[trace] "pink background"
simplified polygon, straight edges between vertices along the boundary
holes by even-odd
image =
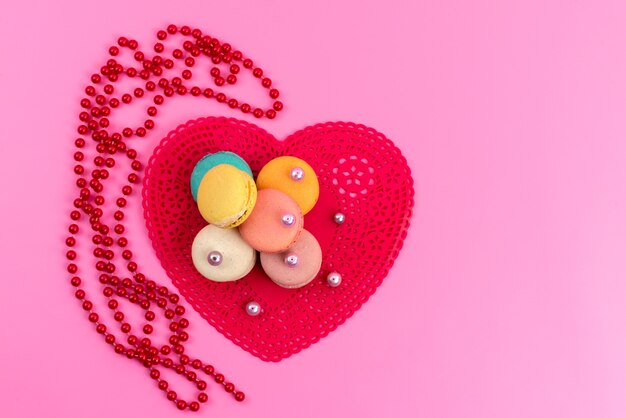
[[[405,247],[392,272],[373,298],[340,329],[305,351],[278,364],[265,363],[234,346],[192,311],[192,350],[211,360],[249,394],[245,403],[239,405],[210,383],[210,404],[203,414],[219,417],[569,417],[625,417],[626,411],[626,9],[623,1],[295,1],[111,1],[103,2],[4,2],[0,8],[0,142],[1,238],[2,276],[0,287],[0,417],[180,417],[138,365],[118,358],[97,336],[74,300],[63,269],[62,247],[73,175],[69,171],[79,98],[86,81],[119,34],[146,40],[167,23],[192,24],[239,47],[258,61],[281,89],[287,109],[277,121],[262,121],[260,125],[280,137],[309,124],[332,119],[362,122],[387,134],[403,151],[413,169],[418,191],[417,209]],[[167,130],[193,117],[217,114],[244,117],[216,104],[183,99],[163,110],[155,132],[139,144],[144,160]],[[146,270],[159,280],[165,280],[145,234],[138,200],[133,201],[131,230]]]

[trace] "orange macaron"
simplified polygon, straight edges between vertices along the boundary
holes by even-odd
[[[285,193],[294,199],[300,207],[304,215],[313,209],[319,197],[320,188],[318,179],[316,174],[312,167],[302,159],[292,156],[281,156],[269,161],[261,170],[258,175],[256,183],[258,189],[276,189]]]

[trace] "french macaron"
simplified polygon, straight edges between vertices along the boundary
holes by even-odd
[[[303,214],[307,214],[315,205],[319,197],[319,184],[317,176],[312,167],[302,159],[291,156],[282,156],[269,161],[260,171],[257,178],[257,189],[277,189],[289,195],[297,202],[301,209]]]
[[[229,164],[220,164],[210,169],[201,180],[198,190],[197,206],[203,218],[209,223],[222,228],[230,228],[240,225],[251,213],[257,199],[257,190],[253,178],[245,172]]]
[[[256,261],[256,251],[243,240],[237,229],[222,229],[210,224],[199,231],[194,239],[191,250],[193,263],[197,271],[206,278],[218,282],[226,282],[238,280],[248,274],[254,266]]]
[[[322,250],[317,240],[310,232],[303,230],[298,240],[287,251],[278,253],[261,253],[260,258],[261,264],[263,269],[273,282],[282,287],[287,288],[298,288],[304,286],[312,281],[320,271],[322,262]]]
[[[246,161],[237,154],[227,151],[221,151],[215,153],[209,154],[200,159],[195,166],[191,174],[190,183],[191,190],[194,201],[197,201],[198,188],[205,174],[214,167],[221,164],[229,164],[247,173],[251,177],[253,177],[252,171]]]
[[[295,243],[303,229],[304,221],[300,207],[291,197],[279,190],[271,189],[258,190],[256,203],[249,217],[238,227],[244,240],[257,251],[272,253],[283,251]]]

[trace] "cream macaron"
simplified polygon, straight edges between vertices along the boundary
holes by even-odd
[[[225,229],[212,225],[208,225],[198,232],[192,244],[191,253],[193,263],[197,271],[206,278],[218,282],[226,282],[238,280],[247,275],[255,265],[256,259],[256,251],[244,241],[236,228]]]

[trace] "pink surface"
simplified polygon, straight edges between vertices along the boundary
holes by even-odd
[[[74,301],[64,273],[61,242],[67,223],[72,141],[84,82],[117,35],[135,35],[140,41],[168,22],[195,24],[247,51],[265,68],[281,89],[287,109],[278,120],[258,123],[279,137],[314,122],[337,119],[363,122],[385,133],[402,149],[414,171],[418,195],[416,212],[404,249],[387,280],[367,304],[338,331],[298,355],[277,364],[265,363],[236,347],[194,313],[190,313],[193,350],[211,360],[250,395],[241,405],[212,386],[206,415],[229,417],[517,417],[620,418],[626,415],[626,216],[626,7],[622,1],[517,1],[361,2],[357,1],[277,2],[110,2],[105,4],[40,2],[0,5],[0,41],[4,59],[0,68],[2,236],[0,243],[3,265],[0,341],[0,417],[173,417],[181,415],[159,393],[140,366],[119,359],[97,336]],[[138,141],[144,158],[170,128],[190,118],[215,114],[241,117],[223,106],[179,100],[180,106],[167,105],[152,137]],[[129,232],[139,237],[144,266],[156,276],[162,273],[144,230],[138,200]]]

